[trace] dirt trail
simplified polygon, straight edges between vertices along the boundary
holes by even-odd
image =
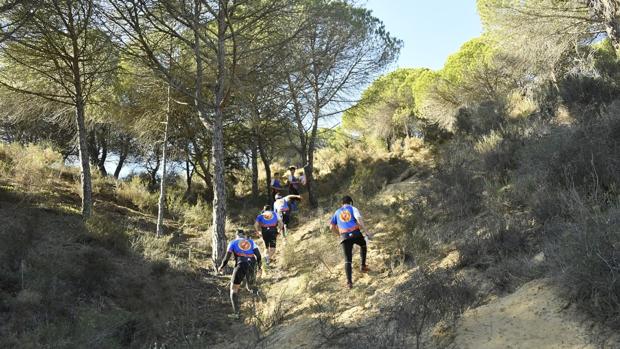
[[[524,285],[512,294],[495,300],[488,304],[468,311],[464,313],[457,330],[454,349],[528,349],[532,348],[543,349],[595,349],[594,345],[590,344],[585,328],[574,320],[571,314],[564,309],[566,304],[557,296],[548,280],[543,279],[532,281]]]

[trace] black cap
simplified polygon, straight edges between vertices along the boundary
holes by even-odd
[[[345,195],[342,199],[342,204],[353,204],[353,200],[352,199],[349,195]]]

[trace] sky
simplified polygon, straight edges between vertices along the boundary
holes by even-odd
[[[404,45],[401,51],[399,59],[395,67],[417,68],[422,67],[434,69],[440,69],[449,55],[456,52],[463,43],[480,35],[482,31],[480,20],[476,10],[476,0],[367,0],[365,7],[373,11],[373,15],[382,20],[389,32],[394,36],[402,40]]]

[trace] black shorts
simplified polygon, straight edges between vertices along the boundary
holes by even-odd
[[[253,285],[256,277],[255,270],[255,263],[248,263],[244,262],[236,265],[233,271],[232,278],[234,285],[240,285],[244,279],[247,281],[248,285]]]
[[[282,220],[282,221],[284,225],[288,225],[290,221],[290,215],[289,211],[285,211],[280,213]]]
[[[267,248],[275,248],[276,246],[277,234],[277,230],[273,229],[275,230],[263,230],[262,235],[263,240]]]

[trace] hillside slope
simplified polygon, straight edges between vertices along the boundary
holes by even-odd
[[[344,286],[344,274],[338,239],[325,229],[331,210],[323,209],[295,227],[285,246],[281,248],[277,265],[260,281],[269,301],[265,304],[256,304],[258,310],[249,318],[265,331],[259,345],[264,348],[337,348],[354,346],[362,348],[416,347],[416,338],[421,348],[481,349],[488,348],[614,348],[613,340],[607,339],[606,345],[592,335],[592,323],[584,320],[562,300],[548,280],[539,279],[528,282],[511,293],[501,292],[491,287],[493,276],[472,268],[459,268],[459,253],[454,250],[439,254],[430,262],[431,268],[427,274],[401,263],[397,251],[384,248],[391,245],[391,240],[398,239],[398,232],[389,227],[390,215],[380,209],[411,199],[420,188],[420,180],[413,177],[388,186],[375,197],[372,204],[366,201],[357,206],[363,207],[371,230],[377,232],[376,237],[369,245],[369,265],[373,270],[368,274],[358,273],[359,261],[358,253],[354,255],[354,289],[349,291]],[[434,292],[439,290],[417,288],[416,280],[443,274],[449,272],[449,277],[463,281],[476,298],[463,301],[467,309],[461,316],[425,323],[404,313],[413,311],[407,289],[423,292]],[[438,297],[450,297],[447,293]]]
[[[227,278],[215,276],[198,266],[209,257],[196,248],[193,259],[187,255],[184,240],[192,237],[175,234],[159,239],[153,237],[155,217],[98,197],[96,204],[96,216],[84,223],[76,211],[80,199],[73,192],[72,181],[54,180],[54,192],[27,192],[3,179],[0,190],[0,308],[0,348],[54,348],[187,347],[236,346],[237,333],[250,332],[244,324],[231,322],[224,316],[229,310]],[[170,221],[168,228],[175,232],[175,223]]]

